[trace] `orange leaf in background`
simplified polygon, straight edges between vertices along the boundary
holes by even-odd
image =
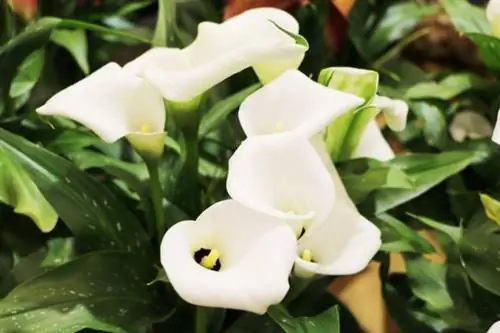
[[[308,0],[227,0],[226,5],[224,9],[224,19],[227,19],[231,17],[239,14],[249,9],[261,7],[273,7],[285,10],[292,10],[305,4],[308,3]]]
[[[12,10],[12,11],[21,16],[27,21],[32,20],[35,16],[37,12],[37,10],[38,0],[8,0],[8,3]]]

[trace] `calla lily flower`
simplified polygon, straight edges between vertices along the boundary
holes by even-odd
[[[394,152],[382,133],[375,119],[373,119],[367,124],[358,144],[351,156],[353,158],[358,158],[365,157],[385,161],[389,160],[395,157]],[[406,124],[409,106],[404,101],[380,96],[375,96],[372,105],[380,109],[384,115],[388,126],[391,129],[398,132],[404,130]]]
[[[376,226],[366,219],[354,208],[341,197],[337,197],[336,203],[327,219],[324,223],[313,225],[310,229],[298,242],[298,256],[295,263],[294,271],[297,276],[307,278],[315,274],[328,275],[348,275],[357,273],[365,268],[381,246],[381,232]]]
[[[500,321],[497,322],[491,326],[487,332],[488,333],[500,333]]]
[[[11,7],[12,11],[22,16],[26,21],[29,21],[35,18],[37,12],[38,0],[8,0],[7,2],[10,7]]]
[[[354,150],[351,156],[353,158],[363,158],[363,157],[375,159],[382,161],[386,161],[396,157],[394,152],[384,137],[382,133],[375,120],[372,120],[367,124],[358,144]]]
[[[456,114],[451,123],[449,129],[451,136],[454,140],[458,142],[462,142],[466,139],[477,139],[486,138],[491,136],[493,132],[492,126],[488,120],[482,115],[472,111],[463,111]]]
[[[60,116],[69,118],[86,126],[107,143],[112,143],[123,137],[127,137],[136,150],[144,156],[153,158],[161,155],[163,148],[163,143],[165,119],[165,114],[163,102],[161,95],[145,81],[125,71],[117,63],[109,63],[82,80],[61,91],[48,100],[45,104],[37,109],[38,114],[45,115]]]
[[[337,117],[361,105],[363,100],[353,95],[325,87],[315,82],[297,70],[289,70],[245,99],[241,105],[238,114],[240,123],[247,137],[290,131],[299,132],[307,136],[315,135],[322,130]]]
[[[278,218],[287,223],[295,230],[298,235],[306,232],[310,225],[323,222],[330,212],[335,201],[335,192],[333,182],[319,155],[307,139],[301,135],[293,133],[278,134],[250,137],[243,142],[230,159],[227,180],[227,191],[233,199],[250,208]]]
[[[490,24],[493,34],[497,36],[500,36],[500,0],[490,0],[487,5],[486,10],[486,16]]]
[[[125,69],[145,78],[160,91],[167,100],[175,102],[188,102],[196,98],[215,85],[248,67],[252,67],[261,81],[267,83],[281,74],[286,70],[292,68],[297,68],[300,64],[308,47],[306,42],[298,43],[295,37],[299,29],[298,22],[289,14],[284,11],[274,8],[259,8],[246,11],[220,24],[209,22],[202,22],[198,27],[198,34],[195,40],[190,45],[183,49],[169,48],[153,48],[125,66]]]
[[[161,244],[161,262],[174,289],[185,301],[199,306],[216,307],[249,311],[259,314],[264,314],[269,306],[280,303],[288,291],[289,287],[288,278],[294,262],[296,250],[296,238],[291,229],[274,218],[247,208],[232,200],[227,200],[216,203],[203,212],[196,221],[185,221],[177,223],[166,232]]]

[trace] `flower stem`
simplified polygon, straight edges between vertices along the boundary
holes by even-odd
[[[196,310],[195,333],[206,333],[208,328],[208,312],[206,308],[197,305]]]
[[[163,207],[163,191],[160,180],[159,175],[159,162],[149,162],[146,163],[150,178],[150,182],[151,200],[152,200],[155,217],[156,229],[158,240],[160,241],[163,235],[166,230],[165,219]]]

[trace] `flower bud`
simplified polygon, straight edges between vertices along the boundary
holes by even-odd
[[[8,3],[11,8],[13,12],[21,16],[27,21],[28,21],[32,20],[35,16],[37,12],[37,10],[38,0],[8,0]]]

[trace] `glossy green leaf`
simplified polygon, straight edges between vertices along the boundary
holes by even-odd
[[[79,66],[85,74],[89,73],[90,69],[88,61],[88,57],[87,38],[84,30],[57,29],[51,35],[51,41],[67,50],[73,57]]]
[[[454,25],[459,32],[466,33],[477,33],[490,34],[491,30],[483,8],[471,5],[467,0],[441,0],[440,3],[451,19]]]
[[[18,98],[26,94],[29,94],[34,87],[38,81],[42,72],[45,57],[45,53],[43,49],[40,49],[35,51],[25,59],[19,67],[10,87],[9,95],[13,98]]]
[[[421,126],[423,129],[424,137],[426,141],[431,147],[442,148],[446,146],[449,140],[448,133],[448,126],[443,111],[435,105],[428,102],[420,101],[422,102],[415,102],[411,103],[411,108],[421,122]]]
[[[430,98],[444,100],[449,100],[484,83],[482,79],[476,75],[471,73],[456,73],[448,76],[438,82],[420,82],[406,90],[405,95],[405,99],[425,99]]]
[[[377,225],[382,233],[382,245],[381,250],[389,252],[394,252],[431,253],[435,252],[434,246],[421,236],[414,230],[401,221],[390,215],[386,214],[381,214],[376,217]]]
[[[230,96],[225,99],[218,102],[202,117],[199,129],[199,136],[203,137],[210,132],[218,127],[222,123],[226,120],[226,119],[233,111],[237,109],[244,99],[261,87],[260,83],[250,86]]]
[[[410,286],[415,296],[425,301],[429,308],[434,311],[444,312],[450,309],[454,306],[453,302],[447,290],[446,277],[446,264],[441,264],[433,263],[421,256],[405,256],[405,264]]]
[[[20,137],[0,129],[0,146],[24,167],[42,193],[55,210],[61,219],[73,233],[77,239],[88,249],[110,249],[125,250],[147,256],[151,255],[148,237],[137,218],[120,202],[112,194],[107,188],[80,170],[70,162],[46,150],[35,145]]]
[[[453,241],[457,242],[461,239],[462,235],[462,231],[460,227],[451,226],[440,222],[435,221],[429,218],[423,216],[419,216],[412,214],[407,214],[412,217],[431,228],[438,230],[449,236]]]
[[[155,271],[151,264],[131,253],[108,251],[102,251],[88,254],[39,276],[20,285],[0,302],[0,332],[49,333],[63,332],[68,333],[77,332],[85,328],[90,328],[103,331],[122,333],[141,332],[161,315],[161,299],[153,287],[148,286],[149,282],[154,279]]]
[[[409,176],[413,185],[413,190],[397,189],[383,189],[376,191],[374,196],[375,212],[379,214],[402,204],[424,193],[447,178],[461,171],[476,161],[478,157],[476,153],[463,151],[449,151],[437,154],[415,154],[399,156],[389,162],[390,164],[398,167]]]
[[[358,160],[352,160],[341,164],[339,168],[339,173],[342,180],[351,199],[356,203],[362,202],[369,194],[376,190],[383,188],[399,188],[411,190],[413,186],[411,179],[400,169],[387,164],[369,160],[360,159]]]
[[[292,317],[284,307],[279,305],[277,306],[272,306],[268,309],[267,313],[282,329],[285,333],[322,333],[327,332],[336,333],[340,333],[340,319],[337,305],[316,316],[312,317],[300,317],[296,318]]]
[[[458,243],[459,250],[461,257],[463,266],[472,280],[490,292],[500,296],[500,285],[498,279],[500,268],[500,235],[496,234],[487,234],[473,230],[465,229]]]
[[[375,31],[368,41],[367,48],[370,48],[374,54],[381,52],[392,43],[406,36],[420,21],[424,17],[436,13],[439,7],[435,6],[428,6],[413,2],[404,2],[402,3],[397,3],[389,7],[378,24]]]
[[[13,207],[15,212],[30,217],[42,232],[50,232],[55,226],[58,219],[58,215],[44,197],[23,167],[0,147],[0,202]]]
[[[477,46],[479,50],[479,53],[486,66],[492,69],[496,70],[500,70],[500,39],[494,36],[486,34],[476,33],[469,33],[465,35],[467,35]]]

